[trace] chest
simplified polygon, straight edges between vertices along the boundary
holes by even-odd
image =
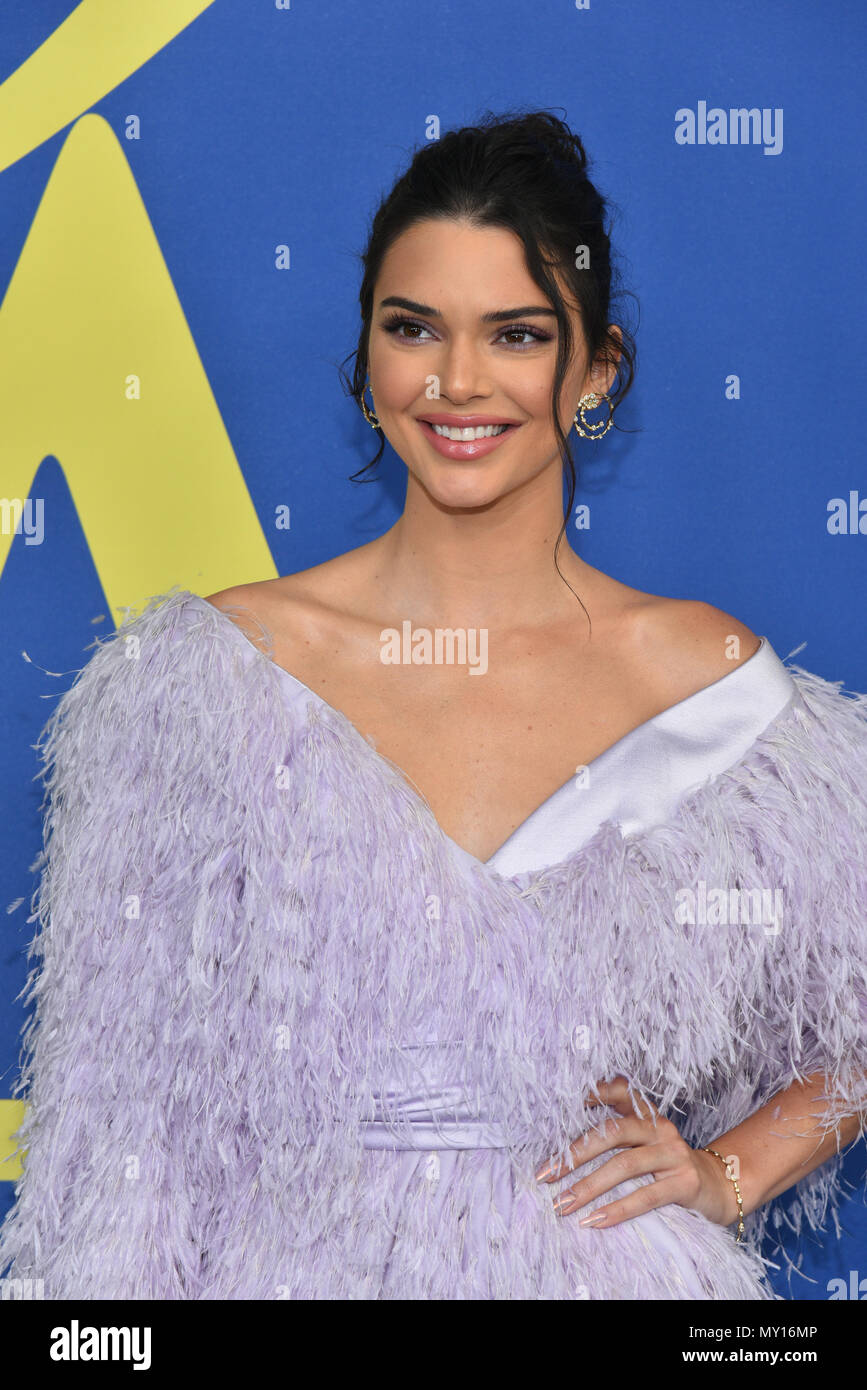
[[[331,663],[326,677],[314,667],[297,675],[329,704],[346,716],[379,756],[394,764],[429,806],[442,831],[476,858],[486,862],[533,812],[571,779],[585,777],[587,764],[665,706],[623,659],[571,661],[561,655],[547,661],[523,658],[474,676],[468,667],[435,668],[410,664],[370,666],[360,673]]]

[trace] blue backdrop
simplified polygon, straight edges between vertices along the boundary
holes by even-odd
[[[634,432],[577,448],[580,502],[590,503],[590,530],[572,533],[572,542],[588,562],[641,590],[706,600],[743,620],[784,658],[803,643],[797,662],[849,689],[867,691],[867,475],[862,444],[864,137],[865,17],[860,0],[666,0],[590,0],[440,0],[432,6],[389,0],[216,0],[70,111],[63,124],[0,168],[0,286],[11,283],[53,169],[81,116],[96,111],[113,134],[144,205],[274,565],[251,562],[254,549],[225,544],[223,569],[214,573],[210,512],[193,510],[186,543],[202,584],[167,572],[160,528],[140,527],[128,507],[116,522],[121,549],[160,560],[153,591],[182,581],[202,591],[308,567],[381,534],[402,509],[403,466],[387,447],[378,482],[359,486],[347,480],[373,454],[374,435],[340,385],[336,365],[357,345],[359,254],[376,204],[438,119],[443,129],[470,122],[487,108],[546,107],[563,116],[585,141],[598,185],[618,208],[612,235],[625,285],[640,303],[637,381],[618,418]],[[54,520],[39,545],[12,536],[0,583],[4,905],[0,958],[0,1098],[11,1097],[19,1054],[31,865],[41,842],[34,742],[62,686],[86,659],[94,633],[114,626],[101,562],[88,540],[82,506],[50,428],[55,368],[34,396],[47,424],[23,485]],[[776,1281],[785,1297],[826,1299],[830,1279],[867,1276],[867,1219],[860,1195],[845,1206],[843,1239],[805,1240],[804,1279]],[[78,7],[44,0],[34,10],[0,4],[0,89]],[[21,494],[20,459],[0,417],[0,498]],[[124,458],[119,453],[100,478],[107,509],[122,492]],[[765,113],[749,133],[728,117],[735,107]],[[858,1184],[864,1172],[864,1140],[851,1151],[846,1172]],[[0,373],[21,347],[0,337]],[[0,1216],[13,1195],[9,1181],[0,1184]],[[283,504],[292,504],[289,530],[276,520]]]

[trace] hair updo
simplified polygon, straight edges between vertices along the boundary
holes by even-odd
[[[563,121],[545,111],[499,115],[488,111],[478,124],[449,131],[417,151],[410,164],[376,211],[362,261],[363,275],[359,293],[362,324],[355,360],[352,379],[340,368],[347,390],[361,406],[367,376],[374,287],[389,247],[412,225],[424,219],[464,219],[475,225],[510,229],[523,242],[528,272],[555,308],[559,330],[557,359],[551,406],[561,459],[570,476],[569,501],[554,552],[555,559],[574,500],[577,479],[568,436],[561,429],[556,407],[574,347],[568,313],[550,267],[557,267],[579,307],[588,360],[617,361],[617,373],[610,395],[612,406],[623,400],[634,380],[636,349],[632,334],[621,324],[622,341],[609,331],[613,283],[607,204],[588,176],[588,159],[581,140]],[[376,457],[351,477],[356,481],[379,461],[385,444],[381,433]],[[588,247],[587,268],[576,266],[576,247]]]

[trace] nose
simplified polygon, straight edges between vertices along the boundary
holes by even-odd
[[[438,369],[434,374],[438,380],[439,394],[457,405],[475,398],[490,397],[493,387],[489,364],[485,361],[482,349],[470,334],[456,334],[450,342],[442,345],[437,364]]]

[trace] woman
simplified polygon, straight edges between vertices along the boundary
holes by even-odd
[[[631,382],[635,351],[624,326],[610,324],[611,269],[604,203],[588,178],[582,142],[552,115],[533,112],[454,132],[419,153],[377,213],[365,260],[354,396],[408,468],[405,511],[385,536],[306,572],[211,595],[165,593],[97,651],[49,723],[47,844],[39,901],[43,959],[26,1077],[31,1083],[25,1173],[0,1248],[17,1277],[44,1277],[47,1297],[478,1299],[771,1298],[761,1240],[770,1216],[820,1228],[840,1199],[840,1151],[859,1134],[867,1109],[867,955],[862,924],[867,884],[867,701],[782,662],[766,640],[713,606],[635,591],[561,547],[566,430],[599,438]],[[785,1214],[774,1199],[797,1184],[798,1204]]]

